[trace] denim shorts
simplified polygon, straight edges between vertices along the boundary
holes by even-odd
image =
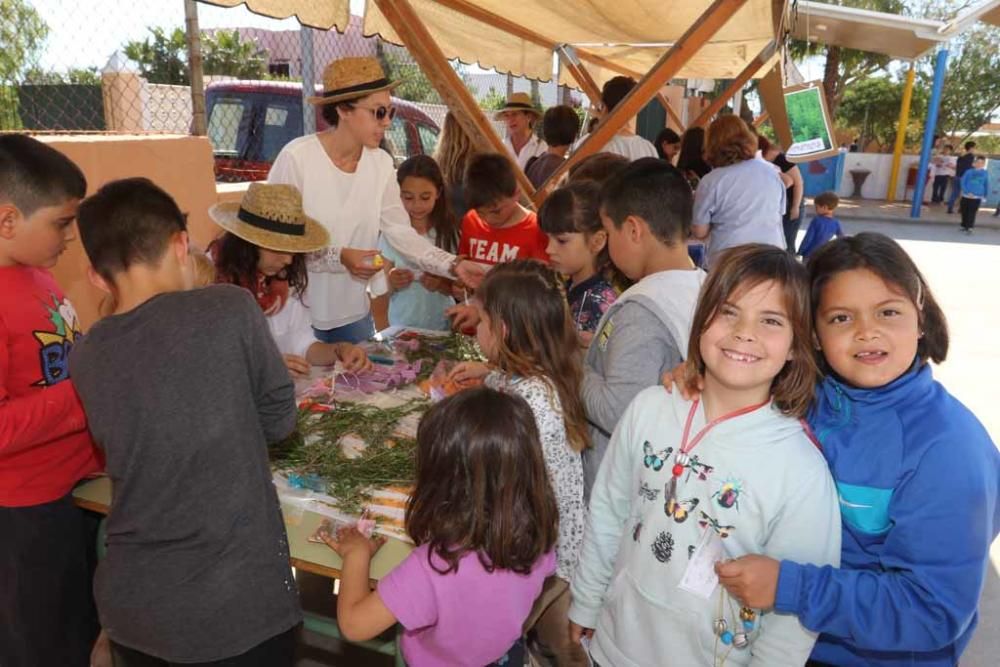
[[[352,323],[331,329],[324,330],[313,328],[314,335],[320,341],[326,343],[335,343],[346,342],[356,344],[369,339],[375,334],[373,317],[370,313],[363,318]]]

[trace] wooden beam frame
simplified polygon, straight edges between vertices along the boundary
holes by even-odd
[[[558,45],[557,50],[563,56],[560,61],[590,100],[592,105],[596,108],[602,108],[601,93],[600,88],[590,74],[579,61],[577,52],[573,47],[566,45]]]
[[[761,114],[754,119],[752,124],[754,128],[758,128],[770,118],[769,113],[764,109]]]
[[[772,57],[777,47],[776,42],[772,41],[753,59],[749,62],[736,78],[732,80],[731,84],[706,107],[692,123],[691,127],[702,127],[708,124],[714,115],[720,111],[725,105]]]
[[[455,71],[408,0],[375,0],[376,5],[420,67],[477,148],[486,152],[496,152],[509,157],[507,148],[464,83]],[[521,168],[511,158],[519,186],[526,198],[531,198],[536,191]]]
[[[758,91],[764,110],[768,115],[772,127],[779,143],[786,148],[790,147],[793,142],[784,97],[784,88],[782,66],[780,59],[774,66],[758,83]]]
[[[571,167],[599,150],[634,116],[657,94],[662,86],[672,79],[694,54],[718,32],[738,10],[746,4],[747,0],[716,0],[659,60],[656,64],[600,123],[595,129],[571,155],[548,179],[536,192],[535,202],[538,206]]]
[[[485,10],[466,0],[433,0],[435,3],[468,17],[484,23],[520,38],[551,50],[556,50],[561,44],[537,32],[528,29],[504,17]],[[578,59],[616,72],[623,75],[639,78],[640,74],[601,56],[579,49],[575,49]]]
[[[662,93],[657,93],[657,99],[666,112],[672,122],[677,125],[682,133],[686,130],[683,121],[673,108],[669,101]]]

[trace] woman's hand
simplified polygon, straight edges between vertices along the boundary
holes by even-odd
[[[777,586],[780,570],[780,562],[765,556],[757,555],[749,555],[730,561],[717,563],[715,567],[720,583],[731,595],[743,605],[755,609],[768,610],[774,607]]]
[[[424,288],[429,291],[448,295],[452,295],[452,281],[445,278],[440,277],[424,272],[419,281]]]
[[[350,248],[341,248],[340,255],[340,262],[348,271],[353,276],[364,280],[368,280],[382,269],[382,262],[374,259],[380,256],[378,250],[369,250]]]
[[[349,343],[340,343],[337,351],[338,357],[345,369],[350,372],[359,372],[369,370],[372,364],[364,349],[356,345]]]
[[[456,365],[448,374],[448,379],[460,384],[485,377],[490,371],[489,367],[485,364],[480,362],[463,362]]]
[[[579,331],[578,336],[581,348],[588,349],[592,342],[594,336],[594,332],[586,331]],[[663,377],[667,377],[666,373]]]
[[[393,268],[388,273],[388,280],[393,291],[397,291],[405,289],[413,283],[414,279],[414,274],[411,270],[403,268]]]
[[[594,633],[594,628],[585,628],[571,621],[570,620],[568,631],[569,629],[570,639],[575,644],[579,644],[584,637],[591,639]]]
[[[328,531],[321,530],[317,533],[320,538],[343,559],[362,557],[369,560],[387,540],[384,536],[375,536],[368,538],[361,534],[356,527],[352,526],[342,527],[335,536]]]
[[[478,288],[486,274],[486,270],[479,264],[468,260],[461,260],[455,268],[456,277],[460,279],[463,284],[470,289],[474,289]]]
[[[311,371],[311,364],[302,356],[291,354],[284,354],[283,357],[286,366],[293,377],[304,377],[309,375]]]
[[[670,371],[665,371],[661,377],[661,383],[665,388],[668,393],[673,393],[674,388],[676,387],[682,398],[689,401],[700,399],[704,386],[704,377],[699,374],[690,374],[689,365],[685,363],[682,363]]]

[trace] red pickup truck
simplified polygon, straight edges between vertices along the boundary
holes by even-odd
[[[206,88],[206,109],[208,121],[208,136],[213,146],[216,180],[220,182],[264,181],[276,156],[287,143],[304,134],[302,83],[295,82],[234,80],[210,83]],[[397,113],[385,136],[383,148],[392,155],[397,164],[413,155],[433,153],[440,131],[438,125],[416,105],[393,97]],[[321,130],[329,127],[316,109],[316,129]]]

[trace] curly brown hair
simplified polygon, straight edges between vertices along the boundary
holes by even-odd
[[[407,504],[405,524],[407,532],[417,545],[428,544],[428,564],[441,575],[456,571],[463,556],[474,551],[488,573],[500,568],[527,575],[540,557],[552,550],[558,536],[558,509],[546,471],[534,413],[522,397],[483,387],[465,390],[438,403],[425,414],[418,428],[415,464],[415,486]]]
[[[732,114],[718,116],[711,124],[707,132],[706,147],[706,161],[715,168],[724,167],[754,158],[757,148],[757,138],[744,121],[739,117]]]

